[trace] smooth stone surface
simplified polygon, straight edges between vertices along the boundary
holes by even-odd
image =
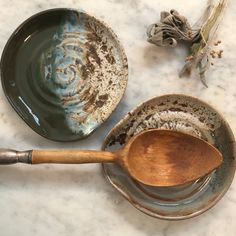
[[[6,1],[0,0],[0,50],[2,50],[7,40],[16,27],[23,21],[35,13],[52,7],[66,7],[81,8],[108,23],[117,34],[125,48],[129,63],[129,81],[125,96],[115,112],[105,124],[86,140],[72,143],[61,144],[49,141],[36,134],[18,117],[7,101],[0,89],[0,107],[1,147],[10,147],[21,150],[35,148],[86,148],[99,149],[108,131],[130,110],[145,100],[151,97],[168,93],[182,93],[200,98],[212,105],[223,114],[230,124],[235,135],[236,133],[236,76],[235,72],[236,54],[235,27],[233,23],[236,19],[236,6],[233,1],[230,1],[218,34],[222,44],[218,46],[224,50],[223,58],[216,61],[207,77],[209,87],[207,90],[196,78],[188,78],[178,79],[177,74],[183,65],[186,52],[184,48],[168,49],[158,48],[146,42],[146,26],[158,20],[160,11],[174,8],[189,18],[192,23],[199,17],[207,1],[170,0],[162,1],[151,0],[147,1],[129,0],[124,1],[106,0],[93,1],[71,0],[64,1],[60,0],[37,0],[33,1],[13,0]],[[31,166],[20,165],[16,166],[0,166],[0,199],[1,219],[0,223],[1,235],[8,236],[17,235],[34,236],[48,235],[53,236],[64,235],[74,235],[101,236],[107,235],[118,236],[123,235],[140,236],[161,235],[216,236],[234,236],[236,231],[236,183],[235,179],[226,195],[214,208],[200,216],[192,219],[176,222],[165,221],[152,218],[138,211],[114,189],[103,177],[100,165],[66,166]]]

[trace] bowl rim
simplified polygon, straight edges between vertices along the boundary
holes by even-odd
[[[71,8],[63,8],[52,8],[41,11],[34,14],[29,17],[20,24],[11,34],[6,43],[3,49],[0,61],[0,69],[1,83],[5,96],[13,109],[19,116],[27,125],[29,127],[36,133],[42,137],[52,141],[59,142],[72,142],[84,139],[93,134],[104,122],[108,120],[113,113],[117,108],[125,94],[127,88],[128,82],[129,70],[128,63],[128,59],[126,55],[124,47],[120,41],[117,35],[109,25],[102,20],[98,19],[93,15],[81,9]],[[31,124],[27,122],[27,119],[21,114],[11,98],[8,96],[4,82],[4,78],[3,74],[4,69],[3,67],[4,63],[9,47],[9,45],[16,35],[24,28],[27,23],[36,18],[40,16],[52,13],[59,11],[72,11],[76,12],[80,14],[84,14],[85,16],[94,20],[99,24],[101,24],[109,32],[116,42],[122,58],[123,69],[126,73],[123,73],[124,88],[117,100],[112,110],[111,108],[109,113],[107,111],[107,116],[104,120],[91,130],[91,132],[80,137],[78,137],[72,140],[62,140],[55,138],[48,137],[37,130],[35,130]]]
[[[233,181],[235,174],[236,168],[234,168],[234,172],[229,180],[229,184],[220,193],[216,198],[207,205],[197,211],[193,212],[189,214],[177,216],[168,216],[162,215],[152,211],[150,208],[144,206],[130,195],[116,185],[111,179],[107,171],[105,163],[102,163],[102,171],[105,178],[116,190],[136,208],[142,212],[152,217],[164,220],[176,221],[180,220],[184,220],[195,217],[205,212],[215,206],[218,201],[223,197],[230,187]],[[102,145],[101,150],[105,150],[108,143],[107,142],[111,137],[114,132],[119,129],[119,127],[124,121],[128,120],[131,114],[132,114],[146,104],[155,101],[154,100],[168,97],[173,96],[191,99],[215,111],[225,125],[226,128],[232,141],[233,149],[233,157],[234,167],[236,167],[236,147],[235,138],[233,133],[228,123],[224,117],[221,112],[220,112],[211,105],[204,101],[196,97],[183,94],[179,93],[174,93],[172,94],[167,94],[159,96],[154,96],[142,102],[130,111],[115,125],[112,128],[106,136],[104,140]]]

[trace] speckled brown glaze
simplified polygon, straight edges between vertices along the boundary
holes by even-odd
[[[80,99],[83,103],[83,113],[82,117],[78,112],[75,115],[75,122],[81,123],[79,122],[85,123],[87,118],[95,120],[97,123],[101,123],[111,114],[111,108],[116,106],[118,101],[122,96],[126,86],[128,74],[128,68],[127,59],[124,53],[123,48],[119,45],[115,35],[109,27],[104,27],[104,23],[100,22],[93,17],[86,15],[86,20],[84,24],[83,32],[87,32],[83,34],[84,40],[81,47],[84,52],[82,58],[78,58],[75,62],[76,73],[78,73],[81,80],[78,88],[77,94],[80,94]],[[64,99],[64,103],[73,101],[73,95],[69,94],[68,100]],[[76,33],[72,38],[76,39]]]
[[[234,158],[236,155],[234,138],[231,130],[227,123],[219,113],[207,104],[195,98],[182,95],[164,95],[166,96],[156,97],[145,102],[129,113],[112,129],[104,141],[102,149],[110,150],[114,150],[126,143],[132,136],[144,130],[155,128],[176,130],[190,134],[201,138],[216,146],[220,150],[223,155],[224,159],[222,166],[209,175],[189,184],[173,187],[152,187],[137,183],[118,167],[112,164],[104,164],[103,167],[105,175],[110,183],[126,198],[136,207],[140,210],[154,217],[172,220],[177,220],[189,218],[200,214],[213,206],[222,197],[229,187],[233,179],[236,162]]]

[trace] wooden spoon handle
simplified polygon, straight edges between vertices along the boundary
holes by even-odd
[[[0,149],[0,165],[6,165],[18,163],[35,164],[47,163],[70,164],[94,163],[107,162],[113,162],[116,156],[115,152],[97,151],[90,151],[86,150],[82,151],[76,150],[41,150],[17,151],[9,149]]]
[[[90,151],[86,150],[82,151],[74,150],[33,150],[32,153],[32,164],[50,163],[67,164],[75,164],[92,163],[109,162],[113,162],[115,158],[115,154],[111,152],[99,151]]]

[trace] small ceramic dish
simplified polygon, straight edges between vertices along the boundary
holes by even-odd
[[[234,177],[236,160],[234,158],[236,155],[234,138],[231,130],[229,126],[220,114],[214,109],[205,103],[195,98],[182,95],[165,95],[167,96],[156,97],[140,105],[134,110],[130,112],[110,131],[103,144],[102,150],[114,150],[126,143],[129,138],[141,131],[154,128],[175,130],[188,133],[204,139],[217,147],[223,155],[223,163],[219,168],[209,175],[188,184],[174,187],[151,187],[136,182],[118,166],[114,164],[103,164],[103,168],[105,175],[110,183],[127,199],[137,208],[145,213],[158,218],[173,220],[177,220],[184,219],[199,215],[210,208],[217,203],[222,196],[226,193]]]
[[[127,58],[121,45],[113,31],[102,22],[85,13],[70,9],[51,9],[37,14],[29,18],[17,28],[8,41],[4,49],[1,60],[1,77],[3,89],[10,103],[23,120],[35,131],[46,138],[58,141],[71,141],[86,137],[108,118],[117,106],[123,95],[127,84],[128,74]]]

